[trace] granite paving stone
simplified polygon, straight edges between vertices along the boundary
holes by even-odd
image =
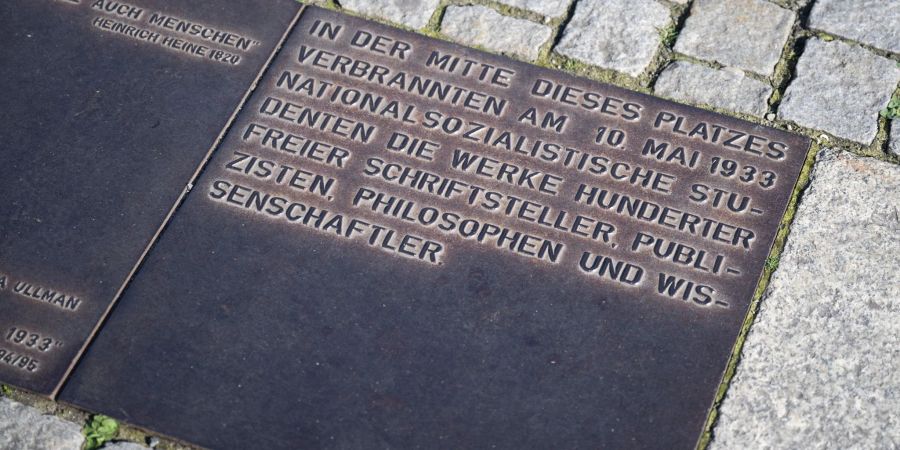
[[[772,74],[791,31],[796,16],[794,12],[764,0],[698,0],[693,3],[683,29],[678,37],[674,47],[675,51],[701,59],[720,63],[726,66],[731,66],[768,76]]]
[[[44,414],[39,410],[6,398],[0,398],[0,449],[57,450],[76,450],[80,449],[84,440],[80,426],[76,424],[51,415]]]
[[[555,50],[558,53],[585,63],[621,72],[633,76],[639,76],[652,61],[661,43],[660,31],[671,24],[670,9],[653,0],[584,0],[577,3],[573,17],[563,31],[561,39]]]
[[[551,28],[531,21],[505,16],[490,8],[477,6],[451,6],[446,9],[441,27],[442,32],[453,39],[464,44],[481,46],[487,49],[533,60],[537,58],[541,46],[548,41],[552,33]]]
[[[123,441],[118,441],[105,444],[100,450],[147,450],[150,448],[133,442]]]
[[[566,12],[571,0],[498,0],[499,3],[527,10],[541,14],[548,17],[554,18],[563,16]]]
[[[900,1],[894,0],[818,0],[813,6],[809,19],[809,27],[854,40],[885,50],[896,52],[900,52]]]
[[[412,28],[419,29],[427,25],[432,15],[440,3],[440,0],[341,0],[340,4],[343,8],[371,16],[386,19]]]
[[[795,76],[786,91],[779,109],[779,115],[783,118],[804,126],[825,131],[844,138],[865,144],[871,143],[877,133],[877,119],[879,112],[887,105],[900,77],[900,69],[894,61],[876,55],[861,47],[837,41],[826,42],[818,39],[811,39],[807,43],[796,67]]]
[[[773,90],[767,84],[747,76],[739,70],[718,70],[700,65],[682,61],[676,61],[667,67],[660,75],[656,82],[655,92],[660,95],[683,101],[710,105],[718,108],[760,116],[767,111],[767,100]]]
[[[818,155],[809,187],[802,198],[784,251],[744,346],[738,368],[722,406],[711,448],[715,449],[772,448],[898,448],[900,444],[900,258],[900,218],[900,165],[827,149]]]

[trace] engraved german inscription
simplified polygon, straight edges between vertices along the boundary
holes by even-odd
[[[224,5],[208,1],[178,2],[154,0],[11,0],[0,3],[0,87],[4,91],[0,99],[0,217],[0,378],[1,382],[53,397],[164,220],[294,20],[300,6],[290,1],[241,0]],[[328,180],[299,164],[273,174],[274,181],[307,193],[326,189]]]
[[[61,399],[205,446],[465,448],[688,448],[696,444],[808,149],[807,138],[317,8],[307,7],[127,290],[61,394]],[[41,343],[47,331],[20,322],[11,336]],[[259,437],[250,418],[281,425]],[[233,45],[253,34],[222,26],[213,29],[233,34]],[[129,8],[102,13],[128,22]],[[4,340],[12,352],[26,347]]]
[[[222,151],[232,154],[205,186],[209,200],[236,210],[315,230],[342,241],[357,242],[432,266],[453,264],[453,255],[469,243],[555,266],[560,270],[591,278],[596,285],[633,290],[646,298],[704,308],[729,308],[736,301],[727,286],[734,277],[757,277],[745,256],[757,246],[768,247],[752,217],[764,215],[789,153],[804,155],[805,144],[794,145],[751,124],[728,124],[671,111],[640,96],[604,90],[580,80],[563,80],[411,42],[391,32],[351,28],[320,18],[296,32],[305,36],[275,64],[238,128],[239,142],[227,142]]]
[[[124,2],[105,0],[95,0],[90,2],[91,11],[96,13],[91,20],[91,24],[94,28],[158,46],[188,55],[219,63],[236,65],[241,62],[242,55],[261,45],[260,41],[237,33],[159,11],[150,10]]]

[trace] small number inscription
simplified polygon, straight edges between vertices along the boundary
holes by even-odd
[[[604,126],[598,128],[595,140],[595,144],[604,145],[614,148],[623,148],[626,137],[626,135],[624,131],[617,129],[609,129]]]
[[[36,349],[42,352],[46,352],[55,347],[61,347],[62,343],[58,340],[15,327],[11,327],[6,336],[6,340],[15,344]]]
[[[7,365],[30,372],[36,372],[39,366],[39,362],[36,359],[4,349],[0,348],[0,362]]]
[[[745,165],[741,166],[738,162],[716,156],[711,159],[710,173],[719,176],[730,179],[735,177],[742,182],[747,184],[756,183],[763,188],[768,189],[774,186],[777,177],[775,173],[767,170],[762,171],[751,165]]]

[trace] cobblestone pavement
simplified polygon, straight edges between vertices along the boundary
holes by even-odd
[[[797,207],[783,251],[779,244],[771,261],[780,261],[758,305],[758,309],[724,397],[719,399],[707,442],[714,449],[748,448],[900,448],[900,202],[900,116],[900,73],[900,0],[338,0],[313,2],[483,49],[796,132],[812,137],[821,149]],[[0,399],[0,448],[75,449],[82,445],[81,425],[7,399]],[[895,107],[887,109],[893,95]]]

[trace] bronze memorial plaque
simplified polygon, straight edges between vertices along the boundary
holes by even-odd
[[[0,381],[46,395],[52,395],[167,216],[289,28],[300,7],[288,0],[194,1],[130,0],[4,0],[0,6],[0,80],[0,216]]]
[[[690,448],[696,443],[810,144],[803,137],[313,7],[307,7],[282,48],[61,392],[64,401],[209,448]]]

